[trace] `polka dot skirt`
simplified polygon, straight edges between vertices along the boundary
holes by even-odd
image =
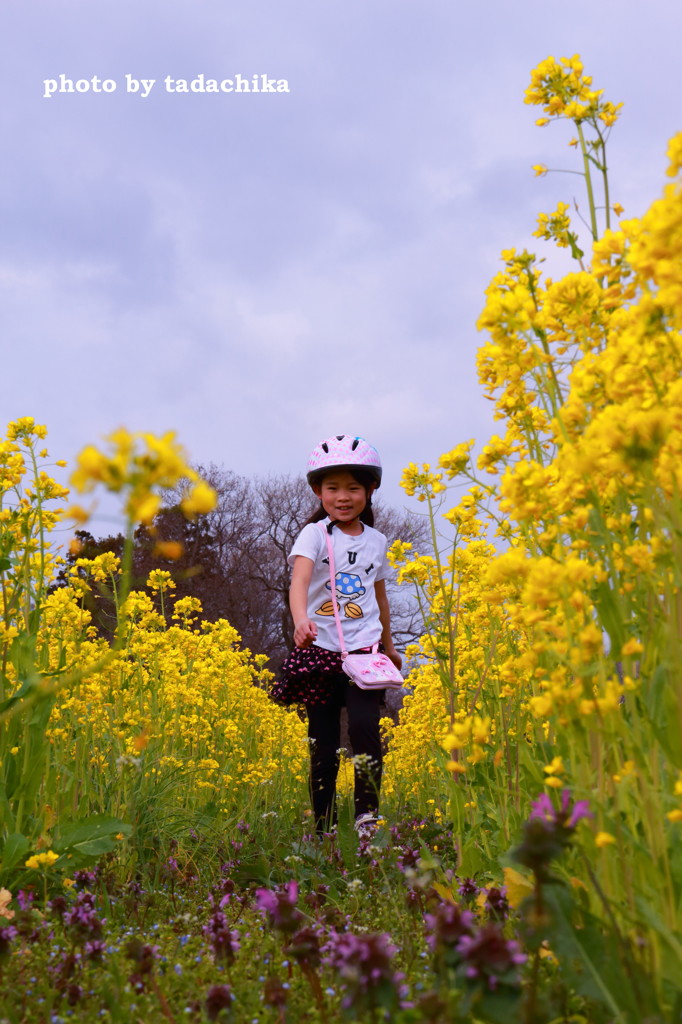
[[[340,652],[331,651],[312,645],[307,648],[295,648],[287,658],[282,667],[280,680],[276,682],[270,694],[271,698],[278,703],[287,705],[296,704],[312,705],[324,703],[331,697],[337,685],[349,682],[348,676],[343,672],[341,665],[342,660]],[[369,653],[373,648],[367,647],[349,653]],[[383,650],[383,645],[379,643],[379,650]]]

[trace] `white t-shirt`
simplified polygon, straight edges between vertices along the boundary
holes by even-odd
[[[336,593],[346,650],[350,651],[373,645],[381,638],[382,629],[373,583],[388,577],[389,569],[386,558],[387,542],[385,536],[373,528],[363,524],[363,533],[353,537],[334,527],[331,533],[336,573]],[[292,567],[297,556],[303,556],[312,560],[314,564],[308,595],[308,616],[319,627],[315,645],[327,650],[340,651],[339,640],[333,612],[326,535],[328,518],[319,523],[307,524],[296,540],[288,559]]]

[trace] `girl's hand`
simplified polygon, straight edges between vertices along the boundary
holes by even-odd
[[[384,644],[384,652],[393,663],[399,671],[402,669],[402,657],[397,651],[392,643],[388,644]]]
[[[297,647],[302,648],[307,648],[313,643],[317,636],[318,631],[316,625],[313,621],[306,617],[306,618],[295,624],[294,641]]]

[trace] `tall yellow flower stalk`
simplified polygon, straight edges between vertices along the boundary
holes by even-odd
[[[472,461],[469,441],[443,456],[442,466],[471,487],[449,511],[446,477],[412,465],[405,473],[406,490],[427,502],[437,543],[443,516],[453,527],[453,544],[429,556],[394,548],[401,577],[417,586],[426,616],[418,667],[409,680],[415,687],[391,736],[389,786],[408,786],[416,803],[435,793],[454,824],[464,873],[495,861],[495,846],[511,839],[541,789],[570,788],[594,807],[594,828],[585,833],[585,860],[572,863],[595,913],[619,922],[623,935],[637,935],[633,955],[653,969],[659,984],[680,952],[672,937],[678,927],[679,772],[682,767],[682,257],[682,134],[671,140],[667,186],[643,217],[610,228],[610,203],[605,141],[620,109],[595,90],[578,57],[545,60],[532,74],[526,102],[543,106],[542,126],[554,120],[572,121],[587,189],[592,253],[584,256],[566,203],[542,218],[537,234],[567,250],[579,265],[557,280],[545,280],[535,254],[505,250],[502,270],[491,283],[479,325],[488,335],[478,355],[479,379],[502,427]],[[600,237],[597,182],[602,189],[606,228]],[[497,548],[482,540],[486,524]]]

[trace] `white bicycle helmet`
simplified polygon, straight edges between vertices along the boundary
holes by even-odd
[[[307,464],[307,480],[311,485],[317,482],[324,471],[331,469],[351,469],[355,467],[363,467],[374,477],[378,488],[381,482],[382,470],[379,455],[375,448],[362,438],[349,435],[336,435],[319,443],[310,454]]]

